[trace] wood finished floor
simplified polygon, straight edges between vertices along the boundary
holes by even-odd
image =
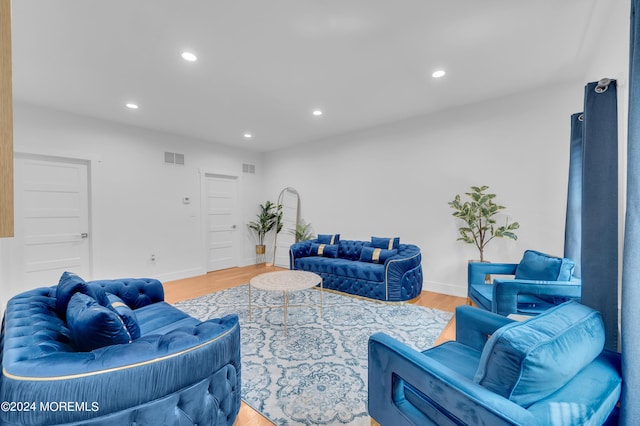
[[[267,272],[282,270],[282,268],[261,264],[244,267],[234,268],[209,273],[205,275],[179,280],[164,283],[165,299],[168,303],[173,303],[194,298],[218,291],[248,283],[250,279],[256,275]],[[423,291],[421,295],[413,301],[416,305],[438,309],[445,311],[454,312],[456,307],[466,303],[466,299],[464,298]],[[272,422],[243,402],[235,424],[239,426],[273,426]],[[437,340],[436,344],[455,339],[455,316],[445,328]]]

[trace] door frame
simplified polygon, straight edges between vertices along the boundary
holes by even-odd
[[[201,192],[200,197],[201,203],[201,233],[202,270],[204,274],[208,274],[208,244],[207,229],[208,225],[207,214],[208,201],[207,192],[207,177],[218,177],[230,179],[234,179],[236,183],[235,215],[238,223],[234,237],[233,246],[233,263],[236,267],[241,265],[240,261],[242,250],[242,239],[239,232],[242,229],[240,223],[243,217],[241,209],[241,192],[240,187],[241,177],[239,174],[207,169],[199,169],[201,177]]]

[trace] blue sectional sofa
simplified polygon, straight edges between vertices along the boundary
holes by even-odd
[[[8,302],[2,328],[1,354],[0,401],[5,401],[0,414],[0,425],[193,425],[232,425],[240,408],[241,384],[239,323],[236,314],[201,322],[165,302],[162,284],[154,279],[122,279],[86,283],[70,273],[57,286],[34,289],[15,296]]]
[[[371,237],[373,241],[340,240],[338,235],[319,235],[317,239],[297,243],[290,246],[290,269],[310,271],[322,276],[324,288],[378,300],[396,302],[410,300],[418,296],[422,290],[423,280],[420,249],[414,244],[400,244],[398,238],[392,239]]]

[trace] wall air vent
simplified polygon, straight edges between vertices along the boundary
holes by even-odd
[[[243,163],[242,165],[242,169],[243,173],[254,174],[255,174],[255,165],[251,164]]]
[[[178,153],[168,152],[164,152],[164,163],[167,164],[184,165],[185,163],[185,159],[184,154]]]

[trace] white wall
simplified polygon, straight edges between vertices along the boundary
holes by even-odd
[[[457,241],[457,223],[447,202],[473,185],[488,185],[498,196],[496,200],[507,207],[506,213],[521,224],[518,241],[495,240],[488,246],[485,257],[492,261],[519,261],[525,249],[531,248],[557,255],[563,255],[564,228],[571,114],[581,111],[584,82],[561,84],[478,104],[455,109],[267,154],[265,158],[268,192],[276,192],[279,187],[292,186],[299,191],[301,199],[301,216],[320,233],[341,233],[344,239],[368,239],[372,236],[400,236],[402,242],[418,244],[423,252],[424,289],[457,295],[466,295],[466,266],[468,260],[479,258],[474,247]]]
[[[245,224],[254,217],[258,203],[262,200],[262,155],[241,149],[235,149],[190,138],[117,124],[24,104],[16,104],[14,111],[14,152],[91,160],[92,229],[94,258],[93,278],[109,278],[127,276],[148,276],[169,280],[205,273],[204,236],[201,209],[201,172],[205,171],[239,176],[241,220],[238,226],[242,242],[240,265],[255,262],[254,246]],[[165,165],[163,155],[165,151],[185,153],[185,166]],[[256,164],[256,175],[242,174],[242,163]],[[191,205],[182,204],[182,197],[190,197]],[[157,257],[155,262],[149,261],[152,253]]]
[[[456,241],[458,225],[446,203],[472,185],[489,185],[512,218],[522,223],[518,241],[496,240],[489,245],[486,257],[493,261],[517,261],[527,247],[562,255],[570,114],[582,110],[583,84],[607,76],[618,79],[621,96],[621,143],[626,134],[626,95],[629,0],[618,0],[607,8],[611,25],[605,26],[593,59],[585,69],[585,80],[570,82],[433,114],[262,155],[189,138],[116,124],[20,103],[15,104],[15,152],[91,160],[93,260],[93,278],[124,276],[152,276],[166,280],[204,273],[203,236],[200,206],[200,171],[240,175],[242,248],[241,265],[254,262],[253,242],[246,230],[246,223],[254,218],[258,205],[268,199],[274,201],[282,188],[292,186],[300,192],[302,216],[318,232],[339,232],[348,239],[367,239],[372,235],[397,237],[422,247],[426,289],[460,295],[466,294],[466,261],[478,257],[473,247]],[[186,167],[165,166],[162,161],[163,151],[182,152],[186,157]],[[0,264],[0,276],[3,298],[11,292],[7,277],[8,265]],[[257,165],[257,175],[242,175],[241,164],[245,162]],[[10,240],[0,240],[0,258],[10,250]],[[193,200],[188,207],[180,202],[185,195]],[[156,263],[148,261],[151,253],[156,254]]]

